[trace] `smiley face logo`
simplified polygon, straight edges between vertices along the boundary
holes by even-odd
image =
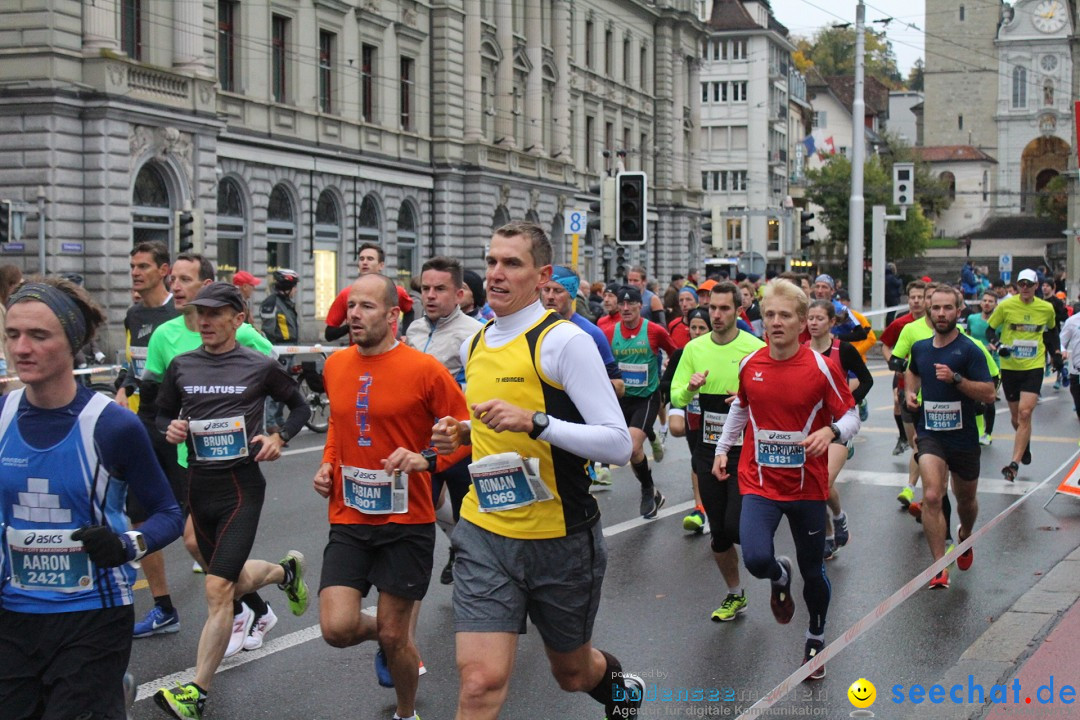
[[[849,700],[854,707],[862,709],[869,708],[874,702],[876,698],[876,688],[872,683],[864,678],[860,678],[851,685],[848,690],[848,696]]]

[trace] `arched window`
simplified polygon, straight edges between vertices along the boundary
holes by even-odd
[[[1027,68],[1021,65],[1019,65],[1014,68],[1012,76],[1012,100],[1011,107],[1017,109],[1026,108],[1027,104]]]
[[[360,245],[366,242],[381,243],[381,226],[378,202],[370,193],[362,199],[357,222],[357,240],[354,250],[354,261],[358,258]]]
[[[342,236],[339,205],[334,192],[326,188],[320,194],[316,206],[314,231],[315,235],[314,262],[314,316],[325,318],[336,295],[339,269],[338,258]]]
[[[956,182],[955,175],[951,172],[945,171],[940,174],[939,178],[947,187],[948,197],[950,201],[954,201],[956,197]]]
[[[172,206],[169,189],[162,171],[155,163],[148,163],[139,171],[134,184],[132,200],[132,240],[135,245],[148,241],[162,242],[168,247],[172,247]]]
[[[510,216],[509,212],[505,206],[501,205],[496,208],[493,218],[493,225],[492,230],[494,231],[510,222]]]
[[[247,232],[247,220],[245,215],[242,191],[237,181],[231,178],[225,178],[219,182],[217,201],[217,233],[218,243],[217,262],[218,280],[229,281],[232,275],[241,268],[244,258],[242,258],[243,242]]]
[[[417,223],[415,211],[411,203],[406,202],[402,204],[399,210],[397,225],[397,272],[398,280],[407,288],[413,275],[417,270],[418,246]]]
[[[271,192],[268,207],[267,234],[267,268],[268,274],[279,268],[291,268],[293,264],[293,246],[297,237],[297,228],[294,204],[286,188],[282,185],[276,185]]]
[[[341,233],[338,205],[333,193],[329,190],[324,190],[319,196],[316,207],[315,230],[316,239],[336,243],[340,241]]]

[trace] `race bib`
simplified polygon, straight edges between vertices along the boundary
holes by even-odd
[[[477,496],[478,508],[481,512],[498,512],[526,506],[538,502],[551,500],[553,497],[539,476],[537,461],[533,458],[522,458],[518,453],[509,452],[488,456],[468,466],[470,477]]]
[[[196,458],[203,461],[222,461],[239,459],[249,456],[245,421],[243,416],[210,420],[189,420],[189,432],[191,436]]]
[[[1019,359],[1031,359],[1037,357],[1038,349],[1038,341],[1032,340],[1015,340],[1012,346],[1012,357]]]
[[[758,465],[766,467],[776,467],[787,468],[802,467],[805,462],[805,448],[800,444],[806,437],[805,433],[797,431],[788,431],[766,430],[757,430],[755,434],[756,456]]]
[[[722,434],[724,424],[727,418],[727,413],[723,413],[710,411],[704,411],[702,419],[703,434],[702,439],[703,442],[714,445],[718,442]]]
[[[643,388],[648,386],[649,382],[649,365],[646,363],[643,364],[620,362],[618,366],[621,372],[625,387],[632,388]]]
[[[391,477],[386,476],[385,471],[342,466],[343,498],[345,505],[362,513],[371,515],[400,514],[408,512],[408,475],[398,471]]]
[[[943,402],[931,402],[923,400],[925,429],[936,431],[953,431],[962,429],[961,401]]]
[[[23,530],[7,527],[6,539],[11,560],[11,582],[15,587],[28,591],[51,591],[65,593],[81,592],[93,588],[92,572],[93,568],[82,542],[71,539],[72,529]]]
[[[688,415],[693,414],[700,415],[702,411],[699,396],[695,395],[688,405],[686,406],[685,410]]]

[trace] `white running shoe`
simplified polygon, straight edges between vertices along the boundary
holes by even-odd
[[[277,624],[278,618],[268,603],[267,606],[267,612],[254,620],[249,633],[243,640],[243,649],[246,651],[255,650],[263,646],[265,637]]]
[[[243,648],[245,640],[250,632],[255,619],[254,612],[245,604],[241,603],[241,613],[234,616],[231,636],[224,657],[230,657],[240,652]]]

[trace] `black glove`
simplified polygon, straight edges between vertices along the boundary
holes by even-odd
[[[889,359],[887,364],[889,369],[898,372],[903,372],[906,370],[908,363],[906,359],[893,355]]]
[[[110,568],[122,565],[129,561],[127,546],[120,537],[109,528],[102,525],[90,525],[77,529],[71,536],[72,540],[82,541],[87,553],[92,561],[100,568]]]

